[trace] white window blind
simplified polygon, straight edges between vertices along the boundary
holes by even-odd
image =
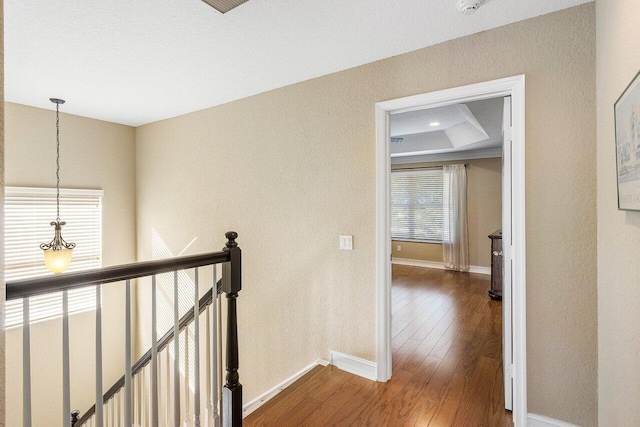
[[[431,170],[429,171],[418,171],[392,172],[391,177],[391,233],[392,239],[399,240],[427,242],[442,242],[443,210],[443,175],[441,170]]]
[[[5,187],[5,274],[7,282],[50,275],[44,264],[44,259],[40,244],[50,242],[54,235],[54,228],[49,224],[56,219],[56,189],[16,187]],[[71,272],[102,267],[102,190],[84,190],[60,189],[60,215],[62,220],[67,222],[62,231],[63,238],[68,242],[76,243],[71,264],[66,272]],[[62,313],[62,294],[60,292],[30,298],[30,318],[32,323],[60,317]],[[69,292],[69,310],[71,314],[95,309],[95,288],[88,287]],[[14,327],[22,325],[22,300],[7,301],[6,310],[6,328]]]

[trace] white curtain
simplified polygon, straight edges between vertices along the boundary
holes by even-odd
[[[445,268],[458,271],[469,271],[469,255],[468,232],[467,205],[467,183],[466,166],[461,165],[448,165],[443,167],[443,256]]]

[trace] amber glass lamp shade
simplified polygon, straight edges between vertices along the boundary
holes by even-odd
[[[50,224],[55,227],[55,235],[53,240],[47,244],[41,244],[40,247],[43,250],[46,268],[53,273],[58,274],[64,272],[69,266],[71,262],[73,250],[76,245],[73,243],[67,243],[62,237],[61,232],[62,226],[67,223],[63,221],[57,220]]]
[[[71,262],[72,258],[73,249],[64,249],[56,250],[50,249],[44,251],[45,265],[49,271],[56,274],[63,273],[69,266]]]

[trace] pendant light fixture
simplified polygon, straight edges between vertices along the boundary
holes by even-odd
[[[49,224],[54,227],[55,232],[53,240],[48,243],[43,243],[39,246],[44,252],[45,266],[52,272],[57,274],[65,271],[69,266],[71,261],[73,249],[76,245],[75,243],[67,243],[62,237],[61,232],[62,226],[66,225],[66,222],[60,220],[60,143],[59,106],[65,102],[64,100],[52,98],[49,100],[56,105],[56,199],[57,215],[56,220]]]

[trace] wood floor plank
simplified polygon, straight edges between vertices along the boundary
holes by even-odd
[[[346,381],[328,398],[317,408],[301,423],[301,427],[310,427],[327,425],[328,421],[339,411],[345,406],[350,399],[364,386],[367,380],[358,377],[361,381],[360,383],[353,381]]]
[[[325,367],[318,365],[312,369],[296,381],[277,394],[269,400],[268,405],[264,405],[260,407],[254,411],[245,418],[245,423],[247,422],[251,423],[253,419],[257,419],[262,414],[267,411],[271,407],[283,399],[290,394],[294,392],[300,388],[304,383],[315,375]]]
[[[482,352],[488,338],[488,333],[480,331],[476,331],[474,335],[470,337],[458,365],[456,372],[457,373],[470,378],[473,374],[477,365],[478,361],[481,356]]]
[[[489,357],[496,359],[501,360],[502,356],[502,336],[491,333],[487,337],[484,346],[482,350],[482,356]]]
[[[463,427],[474,423],[479,427],[491,427],[503,421],[505,411],[503,405],[496,411],[496,400],[493,395],[503,388],[495,382],[502,383],[501,375],[497,375],[498,371],[502,371],[500,362],[494,359],[481,357],[470,381],[469,387],[461,399],[460,408],[454,421],[448,425]]]
[[[461,404],[461,400],[468,385],[469,379],[462,375],[454,373],[448,385],[446,394],[442,400],[440,407],[436,415],[429,424],[430,427],[433,426],[437,427],[442,426],[450,426],[452,425],[458,410]]]
[[[415,350],[421,343],[419,341],[411,340],[407,340],[403,346],[393,353],[392,364],[392,372],[395,372],[401,370],[405,362],[412,358],[412,356]]]
[[[373,400],[377,400],[384,390],[386,385],[387,384],[373,383],[363,387],[336,412],[333,417],[330,418],[326,425],[329,426],[349,426],[356,425],[355,420],[359,417],[362,412]]]
[[[407,337],[407,339],[411,339],[421,341],[430,333],[432,329],[442,322],[449,322],[455,317],[455,313],[452,313],[452,309],[453,308],[449,307],[442,306],[437,308],[429,317],[426,322],[422,324],[420,329],[414,332]]]
[[[278,425],[274,424],[291,413],[294,408],[306,399],[310,398],[313,393],[320,387],[327,382],[329,378],[333,375],[330,369],[323,369],[304,383],[294,392],[289,394],[279,401],[272,405],[267,402],[268,408],[264,412],[249,420],[245,420],[245,425],[265,426]]]
[[[244,426],[305,427],[325,426],[508,427],[513,426],[510,412],[504,410],[504,393],[502,375],[502,332],[501,303],[489,299],[486,294],[490,284],[488,276],[482,275],[393,265],[392,305],[393,353],[391,380],[386,383],[374,382],[339,370],[332,366],[318,368],[280,393],[244,420]]]
[[[402,390],[396,395],[391,404],[389,421],[390,425],[403,425],[407,424],[411,425],[412,421],[411,415],[417,405],[421,397],[425,394],[424,391],[427,388],[432,377],[436,371],[442,360],[434,357],[428,357],[413,375],[413,380],[404,386]]]
[[[374,400],[370,400],[367,406],[366,405],[355,420],[353,425],[380,426],[385,426],[389,424],[388,421],[391,416],[391,403],[403,389],[405,386],[411,382],[412,376],[409,372],[399,371],[394,376],[387,384],[382,393]]]

